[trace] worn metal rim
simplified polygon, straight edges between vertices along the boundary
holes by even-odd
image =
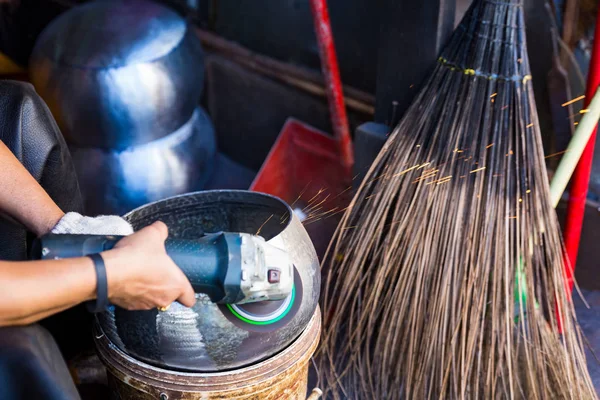
[[[317,308],[307,327],[293,343],[281,352],[266,360],[250,366],[226,372],[196,373],[173,371],[155,367],[139,361],[123,352],[109,340],[98,323],[94,323],[94,333],[96,348],[101,359],[111,374],[131,386],[140,390],[156,392],[157,397],[165,391],[190,393],[197,392],[207,393],[212,392],[225,392],[238,390],[256,385],[267,380],[272,379],[294,367],[306,364],[315,352],[319,342],[321,327],[321,311]]]

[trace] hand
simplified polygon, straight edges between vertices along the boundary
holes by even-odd
[[[191,308],[195,302],[195,294],[191,285],[186,277],[166,253],[164,243],[168,235],[167,226],[160,221],[155,223],[131,235],[120,240],[112,250],[102,253],[107,268],[108,288],[108,294],[110,302],[128,310],[145,310],[167,306],[176,301]]]

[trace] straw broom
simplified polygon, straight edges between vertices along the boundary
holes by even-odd
[[[323,302],[326,317],[319,363],[326,398],[374,399],[590,399],[596,397],[586,366],[581,334],[565,283],[562,245],[556,214],[552,208],[525,44],[522,3],[518,0],[476,0],[440,57],[436,69],[376,159],[343,218],[327,253]]]

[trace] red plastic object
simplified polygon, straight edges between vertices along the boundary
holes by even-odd
[[[578,165],[573,175],[567,212],[565,229],[564,230],[564,239],[568,259],[565,263],[567,282],[571,291],[573,287],[573,277],[575,269],[579,247],[589,183],[592,166],[596,136],[596,131],[594,131],[581,157]],[[587,84],[586,92],[585,107],[589,105],[600,84],[600,24],[596,24],[596,28]],[[597,20],[600,21],[600,7],[598,13]]]
[[[351,189],[351,178],[345,166],[340,162],[338,142],[330,136],[308,125],[291,118],[286,121],[280,134],[253,183],[250,190],[272,194],[287,202],[303,220],[305,226],[315,245],[318,254],[322,257],[345,208],[350,203]]]

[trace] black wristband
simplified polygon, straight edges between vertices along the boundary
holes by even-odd
[[[97,277],[96,300],[87,303],[87,310],[93,313],[97,313],[105,311],[109,304],[108,295],[108,288],[106,268],[102,256],[98,253],[87,256],[93,261]]]

